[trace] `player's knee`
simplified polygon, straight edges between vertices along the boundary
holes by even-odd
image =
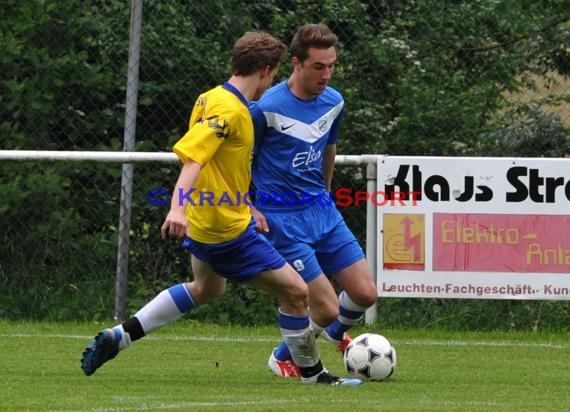
[[[377,294],[375,289],[374,288],[374,293],[371,293],[367,294],[367,295],[362,306],[367,308],[372,306],[372,305],[376,304],[378,296],[377,298]]]
[[[369,291],[363,299],[363,303],[360,305],[367,308],[372,306],[373,305],[377,302],[377,295],[376,290],[375,288],[373,293],[372,293]]]
[[[377,293],[376,288],[369,288],[360,290],[350,296],[351,300],[357,305],[364,308],[369,308],[377,302]]]
[[[298,283],[294,287],[290,289],[291,299],[295,300],[296,301],[301,301],[308,305],[309,290],[307,286],[304,282],[296,282]]]
[[[334,311],[323,313],[315,314],[312,310],[310,315],[314,318],[313,319],[319,326],[323,327],[327,327],[333,323],[338,317],[339,316],[339,312],[338,311],[334,312]]]
[[[308,308],[308,301],[309,291],[307,285],[303,282],[297,282],[286,288],[282,292],[280,298],[284,304],[295,307],[299,310],[304,310]]]
[[[202,304],[210,302],[223,295],[225,288],[225,284],[206,283],[196,282],[189,282],[189,289],[192,296],[196,303]]]

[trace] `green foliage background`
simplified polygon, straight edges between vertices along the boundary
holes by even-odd
[[[339,35],[341,46],[333,85],[345,94],[347,112],[341,129],[340,154],[376,153],[398,155],[477,156],[531,156],[566,157],[570,151],[568,120],[539,104],[505,97],[536,86],[536,79],[566,78],[570,72],[570,17],[567,1],[374,1],[352,0],[337,1],[283,0],[253,1],[221,0],[217,2],[162,1],[144,3],[136,151],[167,151],[184,132],[195,96],[229,77],[228,57],[234,40],[246,30],[265,29],[288,42],[298,26],[310,22],[325,22]],[[2,149],[64,150],[122,150],[130,8],[123,0],[3,0],[0,13],[0,145]],[[112,316],[121,167],[79,163],[25,163],[3,162],[0,166],[0,287],[4,292],[0,304],[0,317],[15,319],[103,319]],[[427,327],[431,325],[473,329],[567,329],[570,322],[569,302],[405,300],[387,298],[379,303],[379,322],[392,326]],[[134,311],[163,288],[190,278],[186,255],[173,242],[160,241],[157,229],[166,211],[149,205],[145,195],[151,187],[171,187],[179,171],[177,166],[147,164],[136,167],[131,238],[129,309]],[[229,285],[229,293],[213,305],[199,309],[190,316],[214,322],[253,324],[275,321],[275,301],[245,286]],[[365,184],[361,168],[338,168],[334,184],[356,188]],[[363,213],[345,209],[345,217],[363,243],[365,237]],[[555,109],[568,103],[568,91],[540,101]],[[290,66],[284,64],[278,78],[286,77]]]

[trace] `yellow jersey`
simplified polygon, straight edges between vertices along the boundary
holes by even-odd
[[[195,188],[184,188],[185,197],[188,201],[186,216],[190,225],[190,238],[201,243],[216,244],[230,241],[242,234],[252,219],[247,196],[251,178],[251,166],[253,143],[253,125],[246,98],[235,88],[227,82],[200,95],[196,101],[189,122],[189,131],[172,147],[182,163],[190,159],[201,165],[201,171]]]

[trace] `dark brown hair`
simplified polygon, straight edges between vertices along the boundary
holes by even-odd
[[[286,48],[285,44],[280,40],[265,32],[252,31],[246,33],[235,42],[230,63],[233,75],[244,76],[249,75],[260,69],[267,67],[273,69],[277,67],[285,54]]]
[[[300,61],[304,61],[308,56],[308,50],[312,47],[322,49],[327,49],[331,47],[336,47],[339,38],[331,31],[329,27],[323,24],[306,24],[298,29],[291,42],[290,51],[292,57],[297,57]]]

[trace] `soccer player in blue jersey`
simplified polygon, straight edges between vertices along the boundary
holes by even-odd
[[[321,335],[343,352],[351,339],[347,332],[364,314],[365,310],[376,302],[377,293],[375,284],[361,247],[336,208],[330,193],[340,122],[344,108],[344,100],[340,93],[328,85],[337,61],[337,36],[324,24],[308,24],[299,28],[292,40],[290,47],[293,71],[288,79],[270,88],[260,100],[250,105],[255,129],[255,141],[252,175],[257,195],[256,201],[258,229],[264,231],[272,244],[301,275],[309,287],[309,302],[311,322],[316,335]],[[288,346],[283,341],[270,355],[268,364],[271,371],[278,376],[289,377],[301,376],[301,372]],[[335,280],[343,290],[337,295],[330,279]]]
[[[191,282],[177,284],[163,291],[126,321],[112,328],[102,330],[86,348],[81,359],[81,369],[89,377],[101,366],[135,341],[160,327],[173,322],[197,306],[209,302],[224,293],[228,279],[250,283],[274,295],[280,302],[279,322],[282,338],[287,344],[301,370],[302,382],[307,384],[356,385],[363,382],[356,379],[335,377],[322,366],[308,314],[308,287],[297,273],[255,228],[256,223],[247,204],[238,201],[237,197],[249,190],[251,171],[251,155],[254,141],[252,120],[248,108],[249,101],[259,97],[272,82],[286,48],[281,41],[263,32],[248,32],[236,41],[231,58],[232,75],[227,82],[199,96],[191,114],[188,131],[175,145],[173,149],[183,165],[173,193],[171,207],[161,228],[162,236],[186,237],[184,244],[192,253],[191,262],[194,278]],[[202,192],[208,192],[218,199],[230,197],[228,202],[199,202]]]

